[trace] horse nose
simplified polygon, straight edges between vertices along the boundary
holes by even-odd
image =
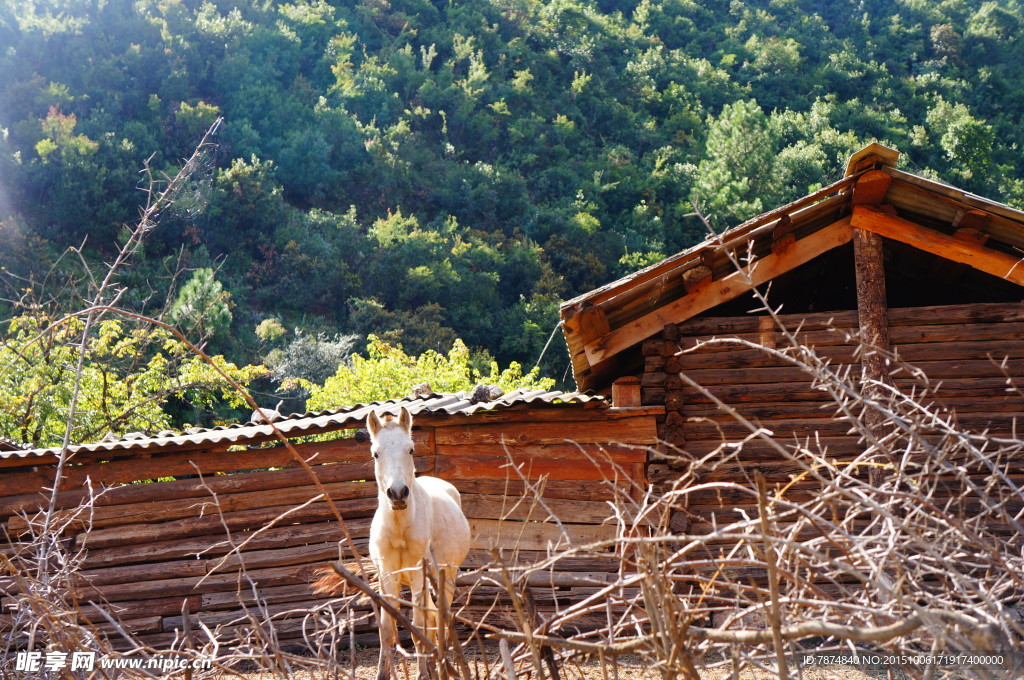
[[[409,495],[409,487],[404,485],[400,486],[395,486],[389,487],[386,493],[388,498],[393,502],[406,500]]]

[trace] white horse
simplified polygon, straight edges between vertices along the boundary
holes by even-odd
[[[387,415],[383,421],[372,411],[367,420],[378,488],[378,506],[371,524],[369,550],[371,559],[378,572],[380,593],[394,602],[404,584],[410,587],[414,609],[413,623],[437,641],[436,611],[423,570],[424,559],[444,572],[447,602],[451,603],[458,569],[468,553],[470,541],[470,528],[462,509],[459,491],[447,481],[428,476],[416,477],[413,455],[414,447],[411,435],[412,415],[402,406],[397,419]],[[396,620],[382,610],[380,616],[380,657],[377,680],[389,680],[393,669],[393,651],[398,641]],[[417,643],[420,654],[425,652]]]

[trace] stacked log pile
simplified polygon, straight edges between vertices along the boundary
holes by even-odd
[[[78,453],[58,496],[57,522],[66,524],[67,547],[86,550],[75,586],[84,618],[111,636],[115,630],[93,603],[112,615],[143,643],[160,649],[202,622],[228,642],[268,614],[274,618],[277,639],[284,644],[300,642],[310,610],[326,602],[309,589],[317,570],[336,558],[353,559],[352,549],[364,556],[377,493],[367,444],[348,438],[295,444],[296,451],[308,461],[334,506],[324,500],[318,487],[285,447],[126,451]],[[644,487],[646,446],[655,443],[654,409],[543,408],[489,412],[471,417],[419,416],[414,432],[417,471],[449,479],[460,489],[475,539],[466,569],[482,568],[498,555],[509,567],[541,559],[551,549],[609,539],[615,534],[607,501]],[[9,541],[0,550],[12,557],[28,544],[47,500],[39,490],[53,480],[53,466],[28,467],[26,459],[9,459],[1,469],[0,519]],[[582,598],[614,573],[619,566],[612,553],[560,562],[558,571],[530,575],[535,597],[542,611]],[[481,575],[467,574],[469,612],[490,607],[497,592]],[[0,581],[4,626],[18,589],[14,581]],[[373,642],[376,635],[372,620],[358,625],[356,642]],[[96,490],[89,513],[74,514],[91,493],[83,486],[87,478]]]
[[[644,342],[645,370],[642,379],[642,404],[665,404],[667,414],[658,423],[660,439],[695,458],[712,453],[724,442],[738,442],[751,431],[719,407],[709,395],[683,381],[682,373],[756,424],[772,432],[777,442],[812,441],[836,461],[848,461],[863,451],[865,445],[838,414],[836,403],[814,381],[811,372],[767,351],[733,343],[700,343],[715,338],[736,338],[772,348],[790,345],[770,317],[745,316],[741,317],[703,317],[667,327],[661,336]],[[1024,303],[994,303],[889,309],[889,335],[896,362],[889,364],[891,383],[907,394],[922,391],[922,375],[927,376],[930,391],[923,401],[952,409],[960,428],[1000,436],[1019,436],[1018,420],[1024,424],[1024,397],[1014,386],[1024,386]],[[722,463],[712,459],[696,480],[702,483],[731,482],[753,487],[754,474],[760,471],[772,489],[786,485],[786,499],[797,503],[812,499],[821,487],[811,476],[794,477],[804,469],[765,442],[755,440],[744,444],[740,453]],[[854,377],[861,375],[856,311],[781,315],[782,325],[839,371],[849,370]],[[673,525],[692,534],[709,534],[715,527],[758,515],[756,495],[710,488],[690,494]],[[683,460],[652,459],[647,473],[657,489],[666,489],[687,467]],[[1004,471],[1016,485],[1024,484],[1024,460],[1016,460]],[[1006,534],[1008,527],[990,526],[995,535]],[[978,470],[978,482],[985,487],[985,471]],[[1024,499],[1018,499],[1013,507],[1019,511]]]

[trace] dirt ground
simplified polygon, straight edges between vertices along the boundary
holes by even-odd
[[[603,672],[599,660],[562,664],[559,669],[562,680],[661,680],[661,676],[656,670],[642,664],[639,658],[626,656],[620,658],[617,669],[609,665]],[[795,680],[879,680],[887,677],[885,672],[868,672],[848,666],[831,666],[816,668],[804,668],[801,675],[795,669],[791,670],[791,677]],[[360,649],[355,652],[355,676],[361,680],[376,680],[378,649]],[[701,680],[730,680],[734,677],[728,667],[700,669]],[[339,680],[345,677],[321,672],[298,671],[289,680]],[[739,676],[740,680],[777,680],[777,675],[758,670],[746,669]],[[280,675],[265,673],[255,673],[246,675],[247,680],[282,680]],[[471,666],[477,664],[481,677],[486,677],[481,656],[478,652],[466,658]],[[416,680],[416,669],[414,664],[408,663],[408,677],[400,667],[397,680]],[[488,664],[493,667],[500,659],[496,650],[488,650]],[[897,674],[894,678],[903,677]]]

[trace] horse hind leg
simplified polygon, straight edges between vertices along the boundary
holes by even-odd
[[[455,597],[456,585],[458,574],[458,568],[450,565],[443,566],[444,580],[444,598],[445,606],[448,612],[453,611],[453,602]]]

